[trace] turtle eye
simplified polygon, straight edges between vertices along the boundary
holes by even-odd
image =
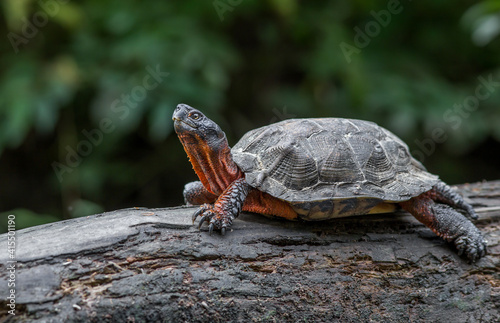
[[[194,112],[192,113],[190,113],[189,116],[191,119],[196,120],[200,119],[201,115],[200,113]]]

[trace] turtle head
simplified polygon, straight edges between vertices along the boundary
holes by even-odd
[[[198,110],[191,107],[185,104],[179,104],[174,111],[172,118],[174,121],[174,128],[186,152],[195,171],[206,189],[210,192],[217,195],[221,194],[224,189],[236,179],[243,175],[233,160],[229,146],[225,134],[217,124]]]
[[[200,111],[185,104],[178,104],[174,112],[172,118],[174,121],[174,127],[177,134],[183,143],[184,145],[184,139],[191,142],[194,141],[201,145],[205,145],[210,149],[219,150],[223,145],[227,145],[226,135],[216,123],[207,117]]]

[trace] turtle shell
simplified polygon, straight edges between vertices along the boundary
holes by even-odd
[[[322,119],[292,119],[259,128],[246,133],[232,149],[233,159],[245,174],[247,182],[252,186],[275,197],[296,205],[314,202],[314,207],[332,200],[345,200],[352,204],[353,199],[368,201],[373,205],[377,201],[396,203],[407,200],[431,189],[438,182],[438,177],[427,172],[423,166],[411,156],[407,145],[394,134],[372,122],[351,119],[326,118]]]

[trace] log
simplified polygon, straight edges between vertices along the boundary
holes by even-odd
[[[403,212],[388,214],[346,218],[312,223],[284,221],[253,214],[243,214],[234,221],[232,230],[223,237],[218,233],[210,236],[205,227],[200,230],[191,224],[191,216],[196,208],[186,206],[157,209],[135,208],[120,210],[23,229],[15,232],[15,316],[8,313],[11,293],[10,288],[4,288],[12,277],[7,249],[8,234],[0,235],[0,277],[1,321],[79,322],[208,321],[258,322],[295,321],[331,321],[450,322],[500,322],[500,181],[461,185],[457,188],[478,211],[480,218],[476,223],[488,241],[488,255],[473,265],[458,255],[452,245],[441,240],[411,216]]]

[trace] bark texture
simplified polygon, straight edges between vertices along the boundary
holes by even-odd
[[[461,185],[457,188],[478,211],[479,220],[475,222],[488,240],[488,255],[475,264],[469,264],[465,258],[457,256],[454,246],[443,241],[408,214],[402,213],[346,218],[323,222],[305,223],[269,219],[253,214],[242,214],[223,238],[218,232],[209,237],[206,226],[200,231],[191,222],[191,217],[196,208],[182,207],[159,209],[126,209],[24,229],[16,232],[16,317],[9,315],[6,299],[9,295],[7,260],[7,234],[0,235],[0,321],[81,322],[207,321],[260,322],[302,321],[387,322],[457,322],[500,322],[500,181]]]

